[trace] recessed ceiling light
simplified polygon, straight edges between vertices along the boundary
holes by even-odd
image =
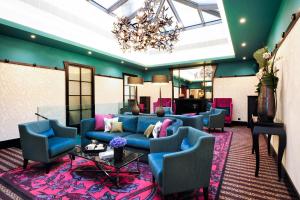
[[[147,66],[145,69],[146,70],[148,70]]]
[[[246,57],[244,55],[243,60],[246,60]]]
[[[241,17],[239,21],[240,23],[241,24],[247,23],[246,22],[246,18],[242,17],[242,19]]]
[[[124,61],[122,59],[121,63],[124,64]]]
[[[90,51],[88,51],[88,54],[91,55],[93,53]]]
[[[245,47],[247,45],[246,42],[244,42],[240,44],[242,45],[240,46]]]
[[[29,36],[33,39],[35,39],[37,37],[33,34],[32,34]]]

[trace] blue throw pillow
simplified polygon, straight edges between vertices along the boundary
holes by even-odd
[[[216,108],[225,110],[225,115],[230,115],[230,107],[218,107]]]
[[[119,116],[118,122],[122,122],[124,132],[125,131],[132,132],[132,133],[136,133],[137,129],[137,125],[138,117],[134,116]]]
[[[153,125],[157,123],[158,121],[162,121],[164,120],[157,117],[144,116],[140,116],[139,118],[138,116],[137,131],[139,133],[144,133],[145,131],[149,126],[149,125],[153,124]]]
[[[181,150],[183,151],[188,149],[192,147],[191,146],[187,137],[185,137],[182,142],[181,145]]]
[[[44,135],[49,138],[55,136],[54,132],[52,128],[49,129],[45,131],[40,132],[40,134]]]

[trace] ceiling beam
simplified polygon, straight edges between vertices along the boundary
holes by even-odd
[[[197,9],[199,5],[196,3],[190,0],[173,0],[175,1],[190,7]]]
[[[93,0],[85,0],[90,3],[99,9],[108,14],[115,17],[116,15],[112,13],[109,13],[107,9],[95,1]]]
[[[213,10],[217,10],[218,9],[218,5],[216,4],[198,4],[199,7],[201,7],[201,9]]]
[[[119,0],[112,5],[112,6],[107,9],[108,13],[111,13],[117,9],[128,1],[129,0]]]
[[[202,11],[200,7],[199,6],[197,10],[202,24],[205,24],[205,22]]]
[[[183,28],[183,31],[191,30],[202,27],[212,25],[218,24],[222,23],[222,21],[220,18],[219,20],[211,21],[212,22],[207,22],[204,24],[202,23],[186,27]]]
[[[211,10],[202,9],[202,11],[217,17],[220,18],[221,18],[221,16],[219,11]]]
[[[173,3],[171,0],[167,0],[168,3],[175,17],[179,24],[183,25],[182,21]]]
[[[157,10],[155,17],[155,19],[157,19],[159,15],[162,10],[163,6],[165,2],[165,0],[160,0],[160,4]]]

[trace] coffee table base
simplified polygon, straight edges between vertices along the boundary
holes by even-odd
[[[75,171],[84,171],[103,172],[110,180],[113,183],[119,188],[120,188],[120,174],[125,174],[123,173],[132,174],[140,174],[139,165],[139,159],[137,159],[136,164],[136,171],[120,171],[121,168],[116,168],[112,166],[109,166],[115,168],[115,171],[111,170],[107,170],[102,166],[106,164],[105,163],[101,163],[93,161],[98,169],[92,170],[72,170],[72,161],[75,160],[75,155],[69,154],[70,161],[71,163],[70,170]],[[110,175],[112,174],[116,174],[115,178]]]

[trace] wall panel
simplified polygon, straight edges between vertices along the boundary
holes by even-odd
[[[37,117],[33,114],[37,111],[37,107],[40,107],[40,112],[50,118],[58,119],[61,123],[65,124],[65,75],[64,71],[29,67],[19,65],[4,63],[0,63],[0,111],[1,115],[0,120],[0,141],[8,140],[12,139],[19,138],[18,124],[37,120]]]
[[[232,98],[233,100],[233,120],[237,122],[240,117],[240,121],[242,121],[246,122],[247,120],[247,96],[250,95],[256,95],[255,90],[255,86],[257,85],[258,81],[257,77],[255,76],[246,76],[248,77],[215,78],[213,84],[213,90],[214,98]]]

